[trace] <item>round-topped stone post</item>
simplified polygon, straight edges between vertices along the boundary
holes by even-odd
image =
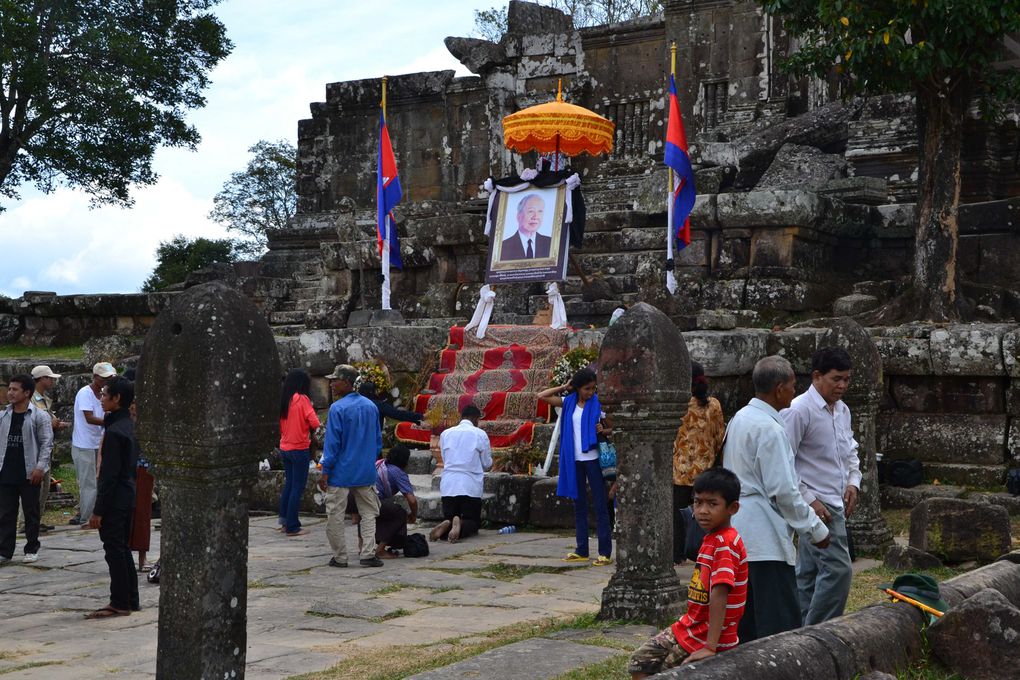
[[[876,458],[876,418],[881,398],[883,381],[881,357],[876,345],[866,331],[855,321],[845,317],[832,320],[818,339],[818,347],[842,347],[849,353],[852,363],[852,379],[843,400],[850,409],[854,435],[859,445],[858,453],[862,477],[860,493],[856,509],[847,522],[856,553],[883,554],[892,542],[891,533],[881,513]]]
[[[640,303],[630,308],[608,331],[600,348],[598,380],[599,398],[614,422],[613,440],[617,449],[618,494],[616,570],[603,592],[600,619],[628,620],[659,624],[676,620],[687,592],[674,571],[672,557],[672,452],[676,431],[686,411],[690,395],[691,372],[689,356],[683,337],[667,316],[651,305]]]
[[[152,461],[162,489],[161,574],[156,678],[167,680],[198,680],[202,678],[244,678],[245,668],[249,492],[261,457],[272,448],[276,434],[280,370],[275,339],[264,318],[247,298],[218,281],[187,289],[160,315],[146,337],[139,367],[138,436],[143,452]]]

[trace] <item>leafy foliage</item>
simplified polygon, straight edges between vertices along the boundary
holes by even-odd
[[[58,182],[87,190],[95,202],[130,205],[130,184],[151,185],[158,179],[152,168],[152,158],[159,145],[194,148],[200,134],[186,122],[187,110],[204,106],[209,71],[233,49],[221,22],[207,10],[220,0],[148,0],[143,3],[109,2],[105,0],[0,0],[0,195],[15,197],[18,185],[32,181],[41,191],[52,191]]]
[[[1020,94],[1020,71],[1013,69],[995,69],[994,64],[1004,59],[1003,36],[1020,30],[1020,0],[810,0],[759,0],[766,11],[783,18],[784,24],[800,41],[799,50],[785,62],[794,73],[825,77],[834,70],[841,75],[845,93],[921,92],[948,93],[964,85],[982,94],[986,111],[997,112],[1001,102],[1017,99]]]
[[[215,262],[231,262],[235,260],[231,239],[207,239],[201,237],[191,240],[182,235],[177,235],[171,241],[161,242],[156,252],[157,264],[152,274],[147,278],[142,287],[143,292],[151,292],[163,290],[172,284],[184,282],[189,273],[207,266]]]
[[[234,246],[240,253],[258,256],[265,249],[268,232],[285,228],[296,212],[296,148],[285,139],[272,142],[261,140],[247,150],[253,155],[244,171],[233,173],[222,189],[214,198],[209,218],[242,235]]]
[[[560,10],[573,17],[573,23],[576,28],[616,23],[641,16],[658,13],[662,10],[662,0],[540,0],[539,4],[543,4]],[[498,43],[507,31],[507,5],[483,10],[475,10],[475,32],[479,37]]]
[[[531,474],[534,468],[544,462],[546,452],[537,447],[521,443],[511,448],[492,451],[493,465],[493,470],[499,472],[507,472],[513,474]]]

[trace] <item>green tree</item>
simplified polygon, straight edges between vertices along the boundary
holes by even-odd
[[[201,237],[191,240],[182,235],[178,235],[169,241],[161,242],[156,251],[157,264],[153,272],[142,285],[143,292],[152,292],[164,290],[172,284],[184,282],[189,273],[218,262],[233,262],[235,258],[232,241],[228,239],[207,239]]]
[[[966,112],[975,96],[980,98],[983,113],[994,119],[1004,101],[1016,100],[1020,89],[1020,71],[995,67],[1003,57],[1003,37],[1020,29],[1020,0],[759,0],[766,11],[783,19],[785,26],[799,42],[799,49],[785,63],[793,73],[826,77],[834,71],[840,74],[844,93],[874,94],[911,91],[916,97],[919,142],[919,175],[913,282],[909,291],[873,316],[873,321],[890,320],[906,315],[940,321],[958,319],[964,311],[956,269],[962,128]]]
[[[239,253],[257,256],[265,250],[268,231],[286,228],[296,210],[296,148],[285,140],[270,142],[261,140],[247,150],[253,155],[244,171],[233,173],[220,192],[215,196],[209,218],[242,235],[235,243],[235,248]]]
[[[26,181],[49,193],[59,183],[85,189],[95,202],[129,205],[131,184],[150,185],[158,179],[151,162],[159,146],[194,147],[199,140],[198,132],[184,120],[189,109],[202,107],[210,70],[233,49],[222,24],[208,10],[220,0],[147,0],[143,2],[113,2],[101,0],[0,0],[0,196],[17,197],[16,188]]]
[[[662,0],[540,0],[539,3],[558,9],[573,17],[573,23],[576,28],[616,23],[642,16],[658,13],[662,8]],[[507,30],[508,9],[506,5],[483,10],[475,10],[475,32],[479,37],[495,42],[499,42]]]

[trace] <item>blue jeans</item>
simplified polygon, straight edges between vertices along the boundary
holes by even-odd
[[[598,549],[599,555],[610,557],[612,550],[611,527],[609,517],[605,486],[599,460],[575,462],[578,496],[575,500],[576,554],[587,557],[589,553],[588,520],[588,498],[585,486],[585,479],[591,490],[592,501],[594,505],[597,522]]]
[[[281,458],[284,464],[285,480],[279,504],[279,511],[280,523],[284,526],[287,533],[293,533],[302,529],[298,516],[303,493],[305,489],[309,472],[310,456],[310,449],[290,451],[281,450]]]

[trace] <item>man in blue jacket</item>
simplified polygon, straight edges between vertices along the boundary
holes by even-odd
[[[381,453],[382,443],[378,409],[373,402],[356,392],[354,386],[358,376],[357,370],[349,365],[338,365],[328,378],[333,393],[340,398],[330,407],[327,419],[319,488],[326,492],[326,534],[334,555],[328,564],[335,567],[348,567],[344,517],[349,493],[354,497],[360,514],[362,536],[375,537],[379,503],[374,487],[376,480],[375,462]],[[360,565],[368,567],[382,567],[384,562],[376,556],[376,547],[373,540],[366,540],[360,554]]]

